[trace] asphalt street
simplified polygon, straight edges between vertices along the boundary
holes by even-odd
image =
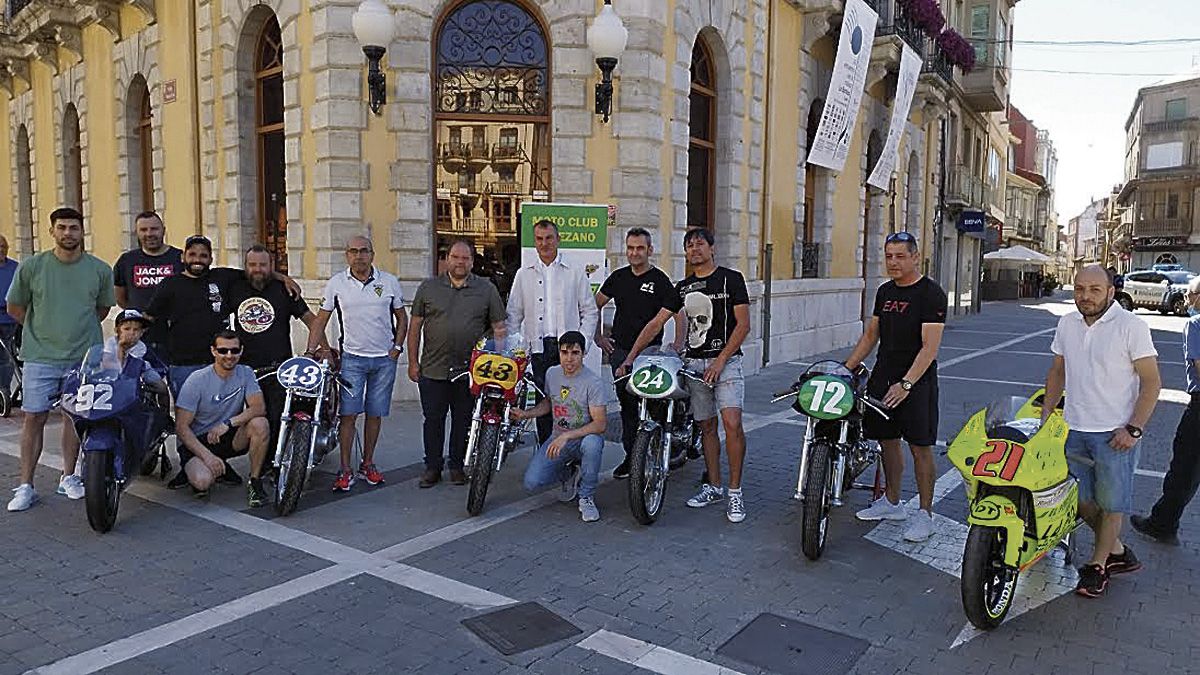
[[[1200,668],[1200,506],[1186,514],[1178,547],[1162,546],[1130,533],[1129,540],[1146,567],[1113,580],[1106,598],[1091,601],[1072,594],[1076,574],[1058,556],[1043,561],[1022,579],[1012,616],[987,635],[969,628],[962,610],[957,576],[966,517],[961,482],[938,448],[937,534],[923,545],[901,542],[902,525],[859,523],[852,513],[869,502],[868,492],[853,492],[834,514],[825,557],[812,563],[799,552],[799,504],[792,499],[803,424],[787,405],[770,403],[770,393],[787,386],[805,365],[776,363],[747,381],[746,522],[731,525],[720,508],[689,509],[683,503],[697,485],[701,464],[693,461],[672,475],[663,514],[654,526],[640,527],[629,514],[624,482],[603,481],[596,496],[603,520],[588,525],[551,493],[527,496],[519,485],[529,448],[516,452],[497,477],[482,517],[467,518],[465,489],[446,484],[418,490],[421,451],[418,407],[399,404],[384,428],[379,459],[389,483],[372,489],[361,483],[347,496],[328,493],[332,467],[324,466],[293,516],[275,519],[269,509],[247,510],[244,489],[218,488],[206,501],[143,478],[124,495],[116,529],[102,536],[89,529],[82,504],[55,495],[58,429],[51,428],[36,483],[42,501],[27,513],[0,513],[0,675],[23,673],[689,673],[1186,673]],[[1045,379],[1054,324],[1072,305],[1061,297],[1036,304],[988,303],[981,314],[950,323],[940,357],[940,439],[951,440],[968,417],[998,397],[1031,394]],[[1159,352],[1164,391],[1141,445],[1134,501],[1144,510],[1156,499],[1185,397],[1180,319],[1143,312]],[[0,423],[0,484],[16,486],[19,414]],[[488,624],[511,648],[497,649],[462,622],[507,608],[511,612]],[[510,607],[532,601],[546,610],[539,620],[515,618]],[[617,443],[606,447],[606,469],[621,459]],[[913,496],[910,471],[904,497]],[[810,359],[843,357],[846,350]]]

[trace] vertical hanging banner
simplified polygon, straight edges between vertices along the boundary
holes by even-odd
[[[898,161],[899,145],[904,133],[923,62],[913,49],[906,42],[903,47],[898,76],[896,95],[893,104],[889,131],[880,157],[867,181],[870,185],[886,191],[889,187],[890,180]]]
[[[863,0],[846,0],[844,13],[830,86],[814,141],[806,161],[840,172],[845,165],[865,86],[878,16]]]

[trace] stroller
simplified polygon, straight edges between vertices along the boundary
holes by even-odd
[[[17,330],[11,340],[0,339],[0,352],[11,362],[13,369],[13,376],[10,389],[2,385],[9,383],[0,383],[0,417],[6,418],[10,416],[13,409],[21,405],[23,380],[22,373],[23,364],[20,358],[21,329],[18,325]]]

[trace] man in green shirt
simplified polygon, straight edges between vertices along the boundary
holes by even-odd
[[[34,472],[43,448],[43,431],[53,402],[61,393],[62,384],[67,372],[77,365],[90,347],[102,343],[101,321],[115,303],[111,267],[83,250],[83,216],[73,208],[59,208],[51,213],[50,219],[54,248],[29,257],[19,265],[7,295],[7,311],[23,328],[22,350],[23,368],[23,409],[25,413],[21,439],[21,481],[7,507],[9,511],[25,511],[38,500],[33,484]],[[69,422],[64,420],[62,432],[63,473],[56,492],[79,500],[85,495],[82,481],[74,474],[79,450],[79,440]]]

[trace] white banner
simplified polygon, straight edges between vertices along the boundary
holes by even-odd
[[[867,181],[868,184],[883,190],[887,190],[898,160],[899,145],[904,133],[923,62],[913,49],[904,42],[899,71],[896,94],[893,104],[890,125],[887,138],[880,157]]]
[[[864,91],[878,16],[863,0],[847,0],[845,7],[836,57],[829,90],[815,138],[806,161],[840,172],[844,167]]]

